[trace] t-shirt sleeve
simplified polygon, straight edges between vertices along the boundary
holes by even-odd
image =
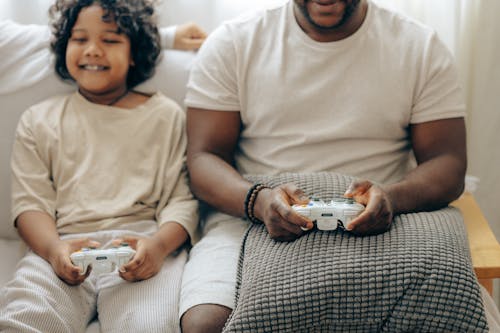
[[[451,53],[434,32],[425,47],[419,82],[417,86],[410,122],[411,124],[426,122],[440,119],[465,117],[465,106],[463,92],[461,86],[455,61]]]
[[[231,32],[227,26],[223,24],[213,32],[209,36],[200,49],[195,62],[191,71],[187,87],[187,93],[185,101],[185,105],[189,107],[225,111],[240,111],[240,104],[238,94],[236,65],[237,63],[237,56]]]
[[[192,245],[198,240],[197,231],[199,218],[198,209],[198,202],[194,197],[189,187],[185,155],[187,143],[187,139],[185,131],[185,118],[180,110],[178,116],[174,120],[174,130],[170,141],[171,151],[168,161],[168,167],[165,168],[164,177],[164,190],[158,206],[157,221],[160,226],[167,222],[175,222],[180,224],[190,236]]]
[[[55,221],[56,215],[55,209],[56,191],[52,181],[50,169],[51,167],[48,158],[48,153],[43,151],[43,147],[39,147],[38,143],[47,141],[36,137],[32,123],[32,111],[28,110],[22,116],[18,125],[16,133],[12,152],[11,161],[12,197],[12,221],[15,221],[20,214],[26,211],[41,211],[46,213],[51,216]]]

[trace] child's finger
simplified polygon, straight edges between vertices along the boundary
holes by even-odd
[[[78,239],[72,240],[70,242],[70,246],[72,251],[76,251],[82,249],[80,248],[89,247],[100,247],[100,243],[96,241],[94,241],[88,238],[80,238],[82,239]]]
[[[90,265],[84,275],[80,267],[74,265],[69,258],[67,259],[63,259],[62,266],[62,270],[60,274],[60,278],[65,282],[70,285],[78,285],[82,283],[86,279],[90,273],[91,269]]]
[[[119,269],[121,273],[124,273],[136,271],[143,263],[145,260],[145,255],[144,250],[138,250],[129,262],[121,267]]]
[[[137,244],[139,240],[138,238],[134,237],[124,237],[122,238],[116,239],[116,241],[120,241],[118,244],[117,242],[116,246],[118,246],[124,243],[128,244],[131,248],[135,249],[137,248]],[[113,240],[113,244],[114,246],[115,244]]]
[[[125,243],[125,242],[122,238],[118,238],[113,240],[112,241],[112,245],[114,246],[118,246],[123,243]]]

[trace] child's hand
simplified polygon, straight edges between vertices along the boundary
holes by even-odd
[[[131,282],[145,280],[150,278],[157,274],[161,268],[164,262],[164,256],[161,244],[152,238],[144,238],[126,237],[126,238],[115,240],[114,243],[119,244],[124,242],[130,244],[128,245],[137,251],[131,261],[119,268],[120,276],[124,279]]]
[[[173,45],[174,49],[183,50],[198,50],[208,35],[199,26],[194,23],[187,23],[177,26]]]
[[[91,271],[90,266],[82,276],[81,269],[73,264],[70,258],[70,255],[84,247],[99,247],[100,245],[98,242],[87,239],[73,239],[71,240],[60,240],[52,245],[49,251],[49,256],[48,260],[58,277],[69,285],[79,285],[87,278]]]

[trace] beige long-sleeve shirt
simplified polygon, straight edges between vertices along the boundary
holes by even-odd
[[[147,102],[133,109],[125,109],[91,103],[78,93],[67,96],[54,97],[32,107],[23,114],[18,126],[12,156],[12,217],[14,221],[22,212],[30,210],[46,212],[55,219],[58,231],[62,234],[120,228],[136,221],[156,220],[159,225],[169,221],[177,222],[185,228],[194,242],[197,238],[195,234],[198,222],[198,206],[189,189],[185,164],[185,152],[187,141],[185,130],[185,114],[177,104],[159,93],[152,96]]]

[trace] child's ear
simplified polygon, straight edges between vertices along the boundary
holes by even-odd
[[[129,65],[130,66],[132,67],[135,66],[135,63],[133,59],[131,57]]]

